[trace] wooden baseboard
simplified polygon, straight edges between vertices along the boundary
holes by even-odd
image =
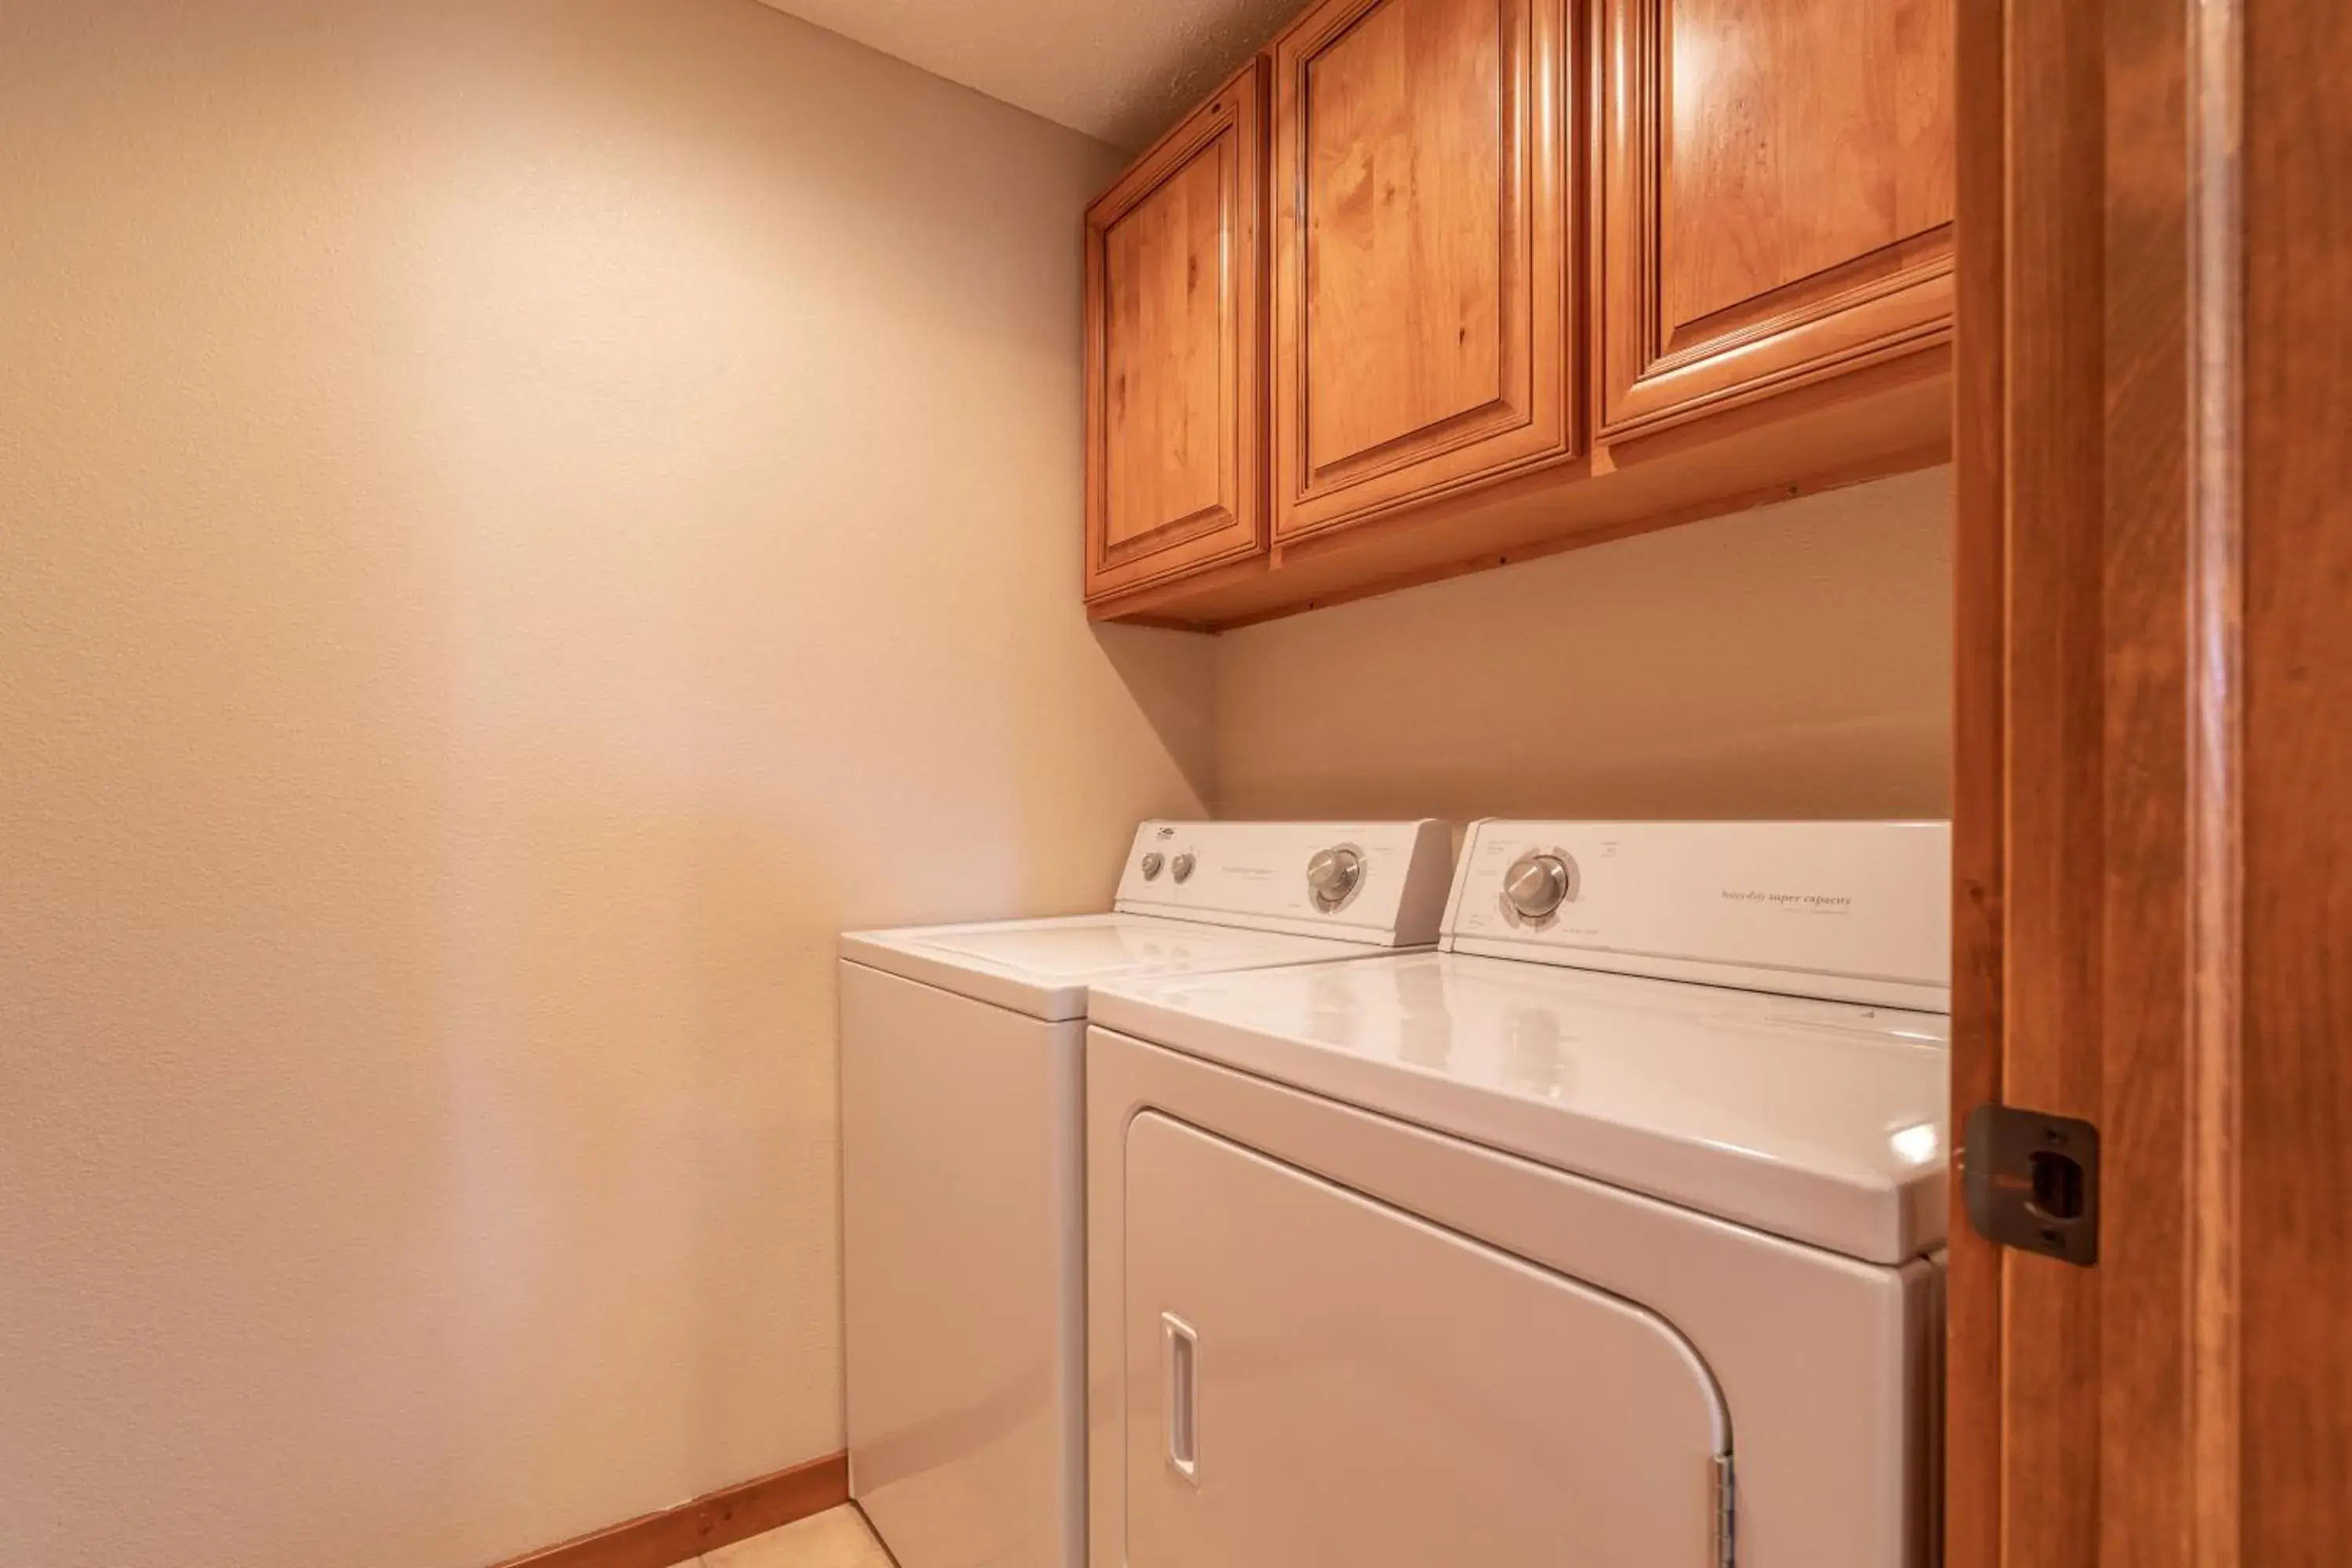
[[[650,1513],[498,1564],[496,1568],[671,1568],[698,1555],[834,1508],[848,1501],[847,1456],[839,1453],[719,1489],[665,1510]]]

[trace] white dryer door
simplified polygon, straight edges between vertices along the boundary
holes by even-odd
[[[1127,1151],[1126,1285],[1128,1562],[1136,1568],[1693,1568],[1715,1562],[1717,1457],[1729,1451],[1728,1422],[1715,1382],[1688,1342],[1655,1314],[1169,1118],[1145,1113],[1129,1125]]]

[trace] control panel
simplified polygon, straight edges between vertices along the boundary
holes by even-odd
[[[1435,942],[1453,868],[1451,830],[1437,821],[1295,823],[1181,822],[1156,820],[1141,824],[1123,868],[1115,907],[1123,913],[1153,913],[1215,923],[1335,937],[1385,946],[1423,946]]]
[[[1444,922],[1446,949],[1565,965],[1945,1010],[1949,984],[1949,826],[1942,822],[1702,823],[1698,822],[1488,822],[1473,825],[1464,847]]]

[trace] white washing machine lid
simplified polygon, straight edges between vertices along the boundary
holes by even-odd
[[[1479,955],[1421,953],[1268,973],[1116,981],[1093,992],[1094,1023],[1315,1093],[1765,1231],[1877,1264],[1898,1264],[1938,1247],[1945,1237],[1949,1022],[1938,1015],[1560,968]]]
[[[1051,1022],[1087,1017],[1090,987],[1116,980],[1136,980],[1362,958],[1368,950],[1360,942],[1307,937],[1152,916],[1109,913],[1009,921],[982,922],[842,934],[837,951],[842,958]]]

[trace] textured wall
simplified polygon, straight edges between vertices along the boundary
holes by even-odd
[[[1947,815],[1949,796],[1950,475],[1942,468],[1266,624],[1218,639],[1218,806],[1229,816],[1545,816],[1739,817]]]
[[[839,1446],[832,935],[845,925],[1076,907],[1105,897],[1135,817],[1197,808],[1209,763],[1210,649],[1196,638],[1089,633],[1078,608],[1077,213],[1115,162],[1101,147],[740,0],[82,0],[0,6],[0,1563],[34,1568],[466,1568]]]

